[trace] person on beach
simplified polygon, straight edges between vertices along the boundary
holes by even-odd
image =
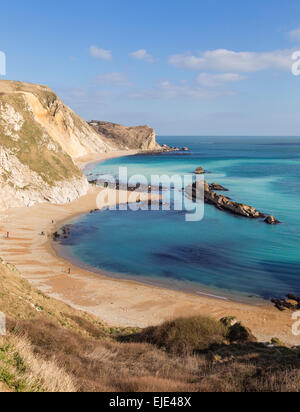
[[[68,269],[68,273],[70,276],[71,272],[71,268]]]
[[[6,238],[9,239],[9,232],[7,232]]]

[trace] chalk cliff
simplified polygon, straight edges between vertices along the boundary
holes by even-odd
[[[30,206],[36,203],[49,202],[59,204],[69,202],[87,193],[89,183],[74,163],[72,157],[114,149],[99,137],[89,126],[60,100],[48,87],[18,82],[1,80],[0,85],[0,211],[9,207]]]
[[[119,149],[158,150],[162,148],[156,143],[154,130],[147,126],[139,127],[127,127],[110,123],[98,122],[90,126],[87,122],[74,113],[51,89],[45,86],[15,81],[0,80],[0,211],[9,207],[30,206],[36,203],[48,202],[59,204],[70,202],[87,193],[89,185],[86,178],[72,160],[78,157],[90,154],[114,151]]]

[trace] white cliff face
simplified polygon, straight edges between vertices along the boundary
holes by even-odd
[[[63,150],[73,158],[83,156],[92,153],[105,152],[115,150],[113,146],[100,137],[85,121],[78,116],[69,108],[53,93],[48,93],[46,101],[41,102],[36,95],[29,93],[24,93],[25,100],[33,114],[35,121],[41,125],[53,140],[60,144]]]
[[[24,123],[24,119],[22,115],[14,110],[14,108],[8,104],[3,103],[3,105],[0,101],[0,110],[1,116],[0,121],[4,129],[4,133],[8,136],[15,140],[18,140],[19,138],[18,132],[20,131]]]
[[[0,80],[0,210],[11,207],[30,206],[36,203],[49,202],[59,204],[70,202],[87,193],[89,185],[86,178],[74,163],[73,159],[85,155],[129,148],[148,150],[157,150],[161,147],[156,143],[154,130],[147,126],[139,127],[126,127],[109,123],[103,123],[101,129],[92,127],[78,116],[57,97],[49,87],[25,83]]]
[[[31,206],[37,203],[49,202],[59,204],[70,202],[87,193],[89,186],[86,178],[73,162],[72,157],[109,150],[110,146],[103,142],[95,132],[88,125],[61,102],[51,90],[45,87],[16,82],[0,81],[0,211],[11,207]]]
[[[45,182],[40,175],[33,171],[27,166],[21,163],[17,157],[10,151],[0,146],[0,168],[1,172],[0,179],[0,189],[1,193],[0,200],[0,210],[4,210],[10,207],[32,206],[37,203],[43,203],[48,202],[56,204],[62,204],[73,201],[87,193],[89,186],[85,176],[72,178],[74,179],[58,181],[55,185],[51,185]]]
[[[145,140],[143,144],[142,142],[141,149],[144,150],[160,150],[161,148],[161,147],[156,141],[156,134],[154,130],[153,129],[149,129],[151,130],[149,135]]]

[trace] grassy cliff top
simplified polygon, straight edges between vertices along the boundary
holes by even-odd
[[[52,185],[59,181],[68,180],[74,177],[80,177],[81,173],[74,163],[69,155],[64,152],[59,144],[53,141],[47,132],[40,123],[36,121],[34,114],[26,102],[22,93],[26,92],[34,94],[46,108],[49,100],[56,96],[50,89],[44,86],[38,86],[25,83],[5,81],[0,81],[0,146],[7,150],[31,170],[35,172],[48,184]]]
[[[38,92],[49,92],[53,91],[48,87],[43,85],[40,85],[18,81],[6,80],[0,80],[0,93],[4,93],[23,92],[35,93]]]

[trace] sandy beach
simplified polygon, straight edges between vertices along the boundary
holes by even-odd
[[[277,337],[288,344],[299,345],[300,339],[292,335],[292,323],[291,312],[280,312],[267,302],[265,306],[257,306],[199,296],[187,293],[152,286],[133,281],[110,278],[103,273],[97,274],[72,265],[69,261],[57,256],[52,246],[52,234],[65,222],[79,215],[97,208],[96,199],[102,189],[92,186],[87,195],[70,204],[61,205],[45,204],[36,205],[30,208],[17,208],[7,210],[0,215],[0,254],[6,261],[15,265],[26,279],[42,291],[79,309],[95,314],[108,324],[115,326],[135,326],[144,327],[156,324],[171,318],[196,314],[209,315],[219,319],[225,316],[235,316],[253,331],[257,338],[262,341],[268,341],[273,337]],[[83,169],[90,162],[94,163],[113,157],[126,156],[137,152],[116,152],[88,156],[77,159],[76,163]],[[121,192],[119,202],[127,201],[128,192]],[[144,193],[141,200],[146,200],[149,195]],[[9,239],[4,238],[9,231]],[[67,274],[70,267],[71,275]],[[40,233],[45,232],[45,237]]]
[[[138,153],[138,151],[131,150],[129,151],[119,151],[104,153],[97,153],[79,157],[75,160],[75,162],[80,169],[82,170],[86,167],[85,166],[89,165],[110,159],[115,158],[119,158],[125,156],[129,156],[134,155]]]

